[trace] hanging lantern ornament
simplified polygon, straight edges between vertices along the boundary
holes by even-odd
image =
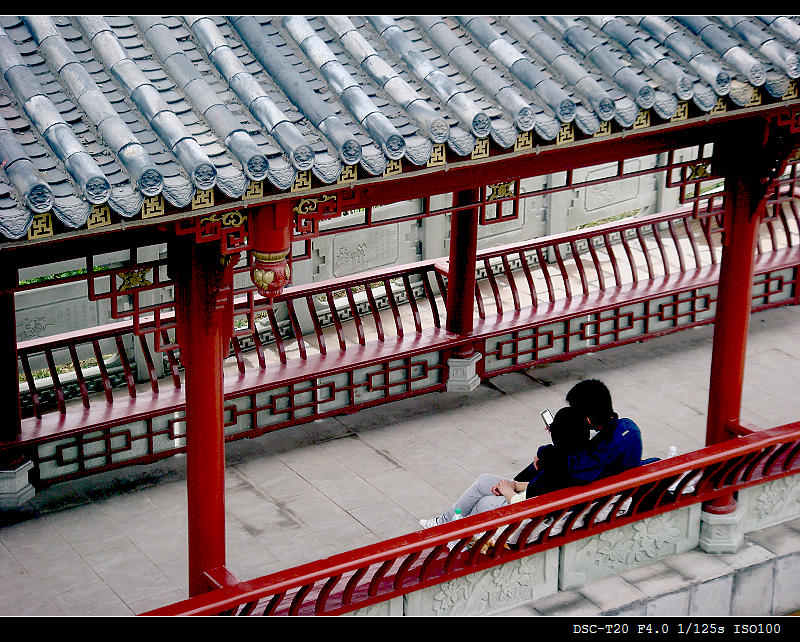
[[[253,250],[250,272],[252,281],[258,289],[259,293],[268,298],[273,298],[282,293],[283,289],[291,280],[291,268],[289,262],[289,251],[275,252],[262,252]]]
[[[281,294],[284,288],[291,280],[290,254],[291,250],[291,218],[288,203],[278,203],[273,205],[262,206],[251,218],[249,232],[250,236],[251,256],[250,276],[252,281],[262,296],[271,299]]]

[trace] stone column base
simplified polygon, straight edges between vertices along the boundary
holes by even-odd
[[[705,511],[701,512],[699,547],[707,553],[732,553],[738,551],[742,544],[744,537],[740,527],[743,511],[741,506],[737,506],[736,510],[732,513],[722,514],[709,513]]]
[[[476,372],[476,367],[483,355],[477,351],[476,353],[466,358],[452,358],[448,359],[447,364],[449,372],[447,383],[447,392],[469,392],[477,388],[480,384],[480,379]]]
[[[0,509],[8,509],[17,508],[21,506],[31,499],[35,494],[35,490],[28,480],[28,472],[33,466],[33,462],[27,461],[14,470],[0,470]]]

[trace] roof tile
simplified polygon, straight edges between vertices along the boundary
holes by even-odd
[[[682,102],[690,101],[696,114],[709,113],[721,98],[732,109],[748,109],[757,90],[768,100],[781,100],[799,76],[800,19],[787,16],[509,16],[349,16],[302,17],[298,16],[0,16],[0,238],[23,238],[34,214],[53,209],[56,228],[83,226],[93,203],[108,202],[117,215],[137,216],[144,198],[161,193],[173,208],[186,208],[196,190],[217,188],[229,198],[240,198],[251,181],[265,181],[274,192],[289,190],[299,172],[310,170],[323,185],[337,181],[345,165],[360,165],[367,175],[381,175],[389,162],[403,157],[418,167],[426,164],[436,143],[446,143],[451,152],[466,159],[480,138],[489,138],[501,149],[512,148],[520,133],[533,131],[534,146],[552,145],[562,124],[574,123],[581,134],[592,135],[609,119],[617,129],[630,129],[642,111],[652,111],[654,123],[668,122]]]

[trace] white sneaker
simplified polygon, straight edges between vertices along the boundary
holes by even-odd
[[[425,529],[434,527],[445,523],[441,515],[431,519],[420,519],[419,522],[420,526]]]

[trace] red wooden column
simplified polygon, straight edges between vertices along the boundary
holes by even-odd
[[[722,254],[715,325],[714,329],[706,445],[711,445],[730,438],[726,425],[730,422],[738,422],[740,417],[747,340],[751,311],[756,245],[764,210],[763,190],[761,196],[752,182],[740,176],[726,178],[728,205],[725,215],[725,239]]]
[[[232,330],[231,303],[232,266],[224,266],[217,243],[190,244],[179,252],[173,263],[176,269],[177,334],[180,347],[180,355],[185,368],[188,514],[189,588],[191,597],[211,589],[209,574],[219,574],[226,562],[224,497],[223,364]]]
[[[786,138],[764,122],[743,124],[715,142],[714,171],[725,176],[726,202],[723,246],[714,330],[708,406],[706,445],[712,445],[731,438],[732,432],[740,423],[747,343],[752,305],[752,294],[757,241],[765,209],[767,190],[772,179],[779,174],[785,163]],[[703,504],[705,513],[718,516],[730,515],[735,512],[737,504],[733,495],[727,495]]]
[[[10,442],[18,438],[21,432],[16,327],[16,318],[14,289],[18,284],[18,269],[8,261],[1,261],[0,268],[2,272],[0,284],[0,388],[2,395],[3,419],[0,423],[0,442]],[[22,453],[11,451],[0,457],[0,470],[10,470],[16,468],[23,460]]]
[[[467,189],[453,193],[453,202],[454,210],[451,215],[451,227],[447,293],[447,312],[446,329],[454,334],[470,336],[474,328],[474,313],[476,280],[475,271],[477,244],[479,189]],[[478,373],[478,365],[482,358],[481,352],[476,352],[472,343],[465,343],[453,349],[447,361],[447,376],[446,389],[451,392],[468,392],[480,386],[480,377]]]
[[[467,189],[453,193],[453,205],[455,209],[451,215],[451,225],[447,294],[447,314],[446,329],[456,334],[470,334],[474,327],[475,287],[476,283],[475,268],[477,248],[478,207],[465,207],[479,203],[480,197],[479,189]],[[472,345],[466,345],[457,356],[462,357],[472,354],[473,350]]]
[[[251,262],[250,275],[252,281],[262,295],[270,299],[280,294],[291,279],[291,242],[293,221],[290,201],[280,201],[276,203],[262,206],[250,214],[249,237],[251,248]]]
[[[0,388],[3,392],[3,420],[0,424],[0,441],[6,442],[15,440],[20,434],[20,410],[16,331],[14,292],[1,292],[0,297],[0,365]]]

